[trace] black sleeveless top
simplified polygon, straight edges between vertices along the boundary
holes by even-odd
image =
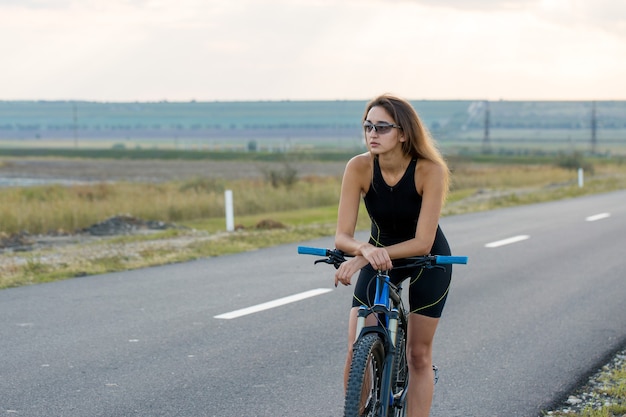
[[[423,198],[417,192],[414,179],[417,159],[411,160],[404,174],[397,184],[392,187],[385,183],[380,167],[378,159],[374,157],[373,166],[373,178],[369,189],[364,198],[364,202],[371,220],[371,233],[369,242],[377,247],[388,246],[414,238]],[[450,250],[443,232],[438,226],[434,244],[431,254],[449,255]]]

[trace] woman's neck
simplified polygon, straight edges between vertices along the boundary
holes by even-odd
[[[388,173],[393,174],[404,173],[404,172],[409,164],[411,159],[409,155],[406,155],[400,152],[401,153],[390,153],[382,154],[378,155],[378,160],[380,168],[384,171]]]

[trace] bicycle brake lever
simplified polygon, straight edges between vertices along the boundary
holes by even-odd
[[[340,261],[334,260],[330,258],[325,258],[327,259],[321,259],[314,261],[314,264],[322,263],[326,263],[335,267],[335,269],[338,269],[341,263]]]
[[[337,251],[332,251],[328,257],[328,258],[323,259],[319,259],[315,261],[314,260],[314,264],[321,263],[319,262],[326,263],[332,265],[337,269],[338,269],[341,264],[341,263],[345,262],[345,258],[341,252]]]
[[[425,266],[426,269],[440,269],[445,271],[445,267],[441,265],[431,265],[433,264]]]

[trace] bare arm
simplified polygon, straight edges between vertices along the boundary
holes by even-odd
[[[366,190],[367,183],[362,179],[366,178],[370,169],[368,160],[369,156],[359,155],[350,160],[346,166],[341,187],[341,192],[338,210],[337,225],[335,240],[335,247],[350,255],[360,255],[359,248],[363,243],[354,238],[361,196]]]
[[[367,154],[362,154],[350,160],[346,167],[342,183],[335,240],[335,247],[354,257],[343,263],[337,271],[335,277],[335,286],[339,282],[349,286],[352,276],[363,267],[369,263],[376,269],[388,269],[392,267],[391,260],[385,248],[378,248],[368,243],[356,240],[354,236],[360,203],[361,195],[368,189],[371,176],[371,157]]]

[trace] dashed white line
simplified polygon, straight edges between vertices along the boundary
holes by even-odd
[[[506,245],[515,243],[529,239],[531,237],[528,235],[520,235],[497,241],[492,242],[485,244],[485,247],[490,248],[494,248]]]
[[[603,219],[610,217],[610,213],[601,213],[599,214],[598,214],[590,216],[585,219],[587,222],[591,222]]]
[[[332,291],[332,289],[320,288],[293,295],[253,306],[238,310],[214,316],[217,319],[232,319],[270,309],[319,295]]]

